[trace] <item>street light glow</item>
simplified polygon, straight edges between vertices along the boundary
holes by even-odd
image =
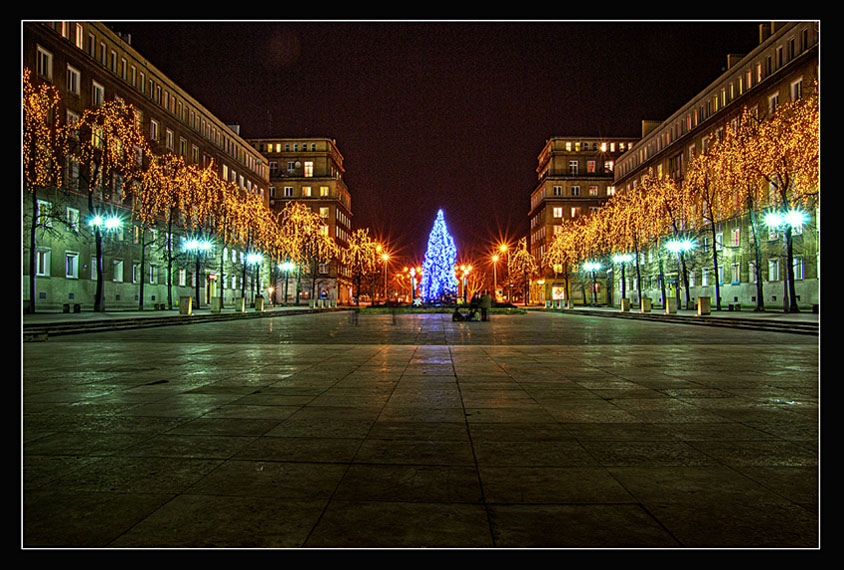
[[[263,258],[263,256],[259,253],[254,252],[247,254],[246,259],[247,263],[252,264],[256,264],[261,262]]]
[[[116,216],[112,216],[104,217],[98,214],[92,217],[89,223],[92,226],[102,228],[106,230],[115,230],[122,226],[122,220]]]
[[[589,262],[585,262],[583,265],[583,269],[587,271],[593,271],[600,270],[602,265],[598,262],[590,261]]]
[[[673,253],[678,253],[682,252],[689,251],[695,248],[695,243],[691,240],[687,238],[681,238],[683,239],[672,240],[666,243],[666,248]]]
[[[626,253],[624,254],[617,254],[613,256],[613,261],[617,263],[627,263],[632,262],[633,258],[632,254]]]

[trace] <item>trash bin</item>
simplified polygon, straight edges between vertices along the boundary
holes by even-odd
[[[641,312],[643,313],[647,313],[651,312],[652,308],[652,299],[647,297],[642,297],[641,300]]]
[[[666,298],[665,309],[666,314],[676,314],[678,307],[677,298]]]
[[[256,312],[261,312],[263,311],[264,303],[264,298],[261,296],[257,296],[255,299],[254,303]]]
[[[222,297],[212,297],[210,305],[210,309],[212,313],[220,313],[222,308]]]
[[[709,315],[710,311],[711,297],[698,297],[698,315]]]
[[[621,300],[620,307],[620,311],[623,312],[629,312],[630,310],[630,300],[626,298],[622,298]]]
[[[192,315],[192,297],[188,296],[181,296],[179,299],[179,308],[180,314],[185,315]]]
[[[240,312],[242,313],[246,311],[245,306],[245,297],[237,297],[233,299],[233,307],[236,312]]]

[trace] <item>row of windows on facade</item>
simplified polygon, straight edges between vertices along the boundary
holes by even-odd
[[[174,130],[164,128],[164,140],[162,141],[162,129],[159,121],[151,117],[149,124],[149,140],[156,142],[163,142],[166,149],[172,152],[177,152]],[[36,49],[36,72],[44,79],[53,81],[53,54],[39,45]],[[210,121],[205,133],[207,139],[221,148],[237,160],[236,145],[225,137],[221,138],[215,127],[210,127]],[[81,93],[81,71],[68,63],[66,77],[66,89],[68,94],[79,97]],[[241,174],[239,178],[234,170],[223,163],[221,177],[249,191],[253,191],[253,183]],[[179,136],[178,153],[185,158],[190,157],[195,164],[200,162],[200,151],[198,146],[189,142],[186,138]],[[105,87],[92,78],[90,107],[97,108],[105,103]],[[240,160],[248,170],[264,175],[261,160],[244,152]],[[206,121],[192,110],[189,117],[184,117],[185,121],[190,120],[194,129],[201,133]],[[67,124],[72,126],[78,123],[79,115],[73,111],[67,110]],[[135,108],[135,121],[141,129],[144,122],[143,111]],[[202,154],[203,167],[210,164],[210,158]],[[254,191],[263,197],[264,190],[255,185]],[[166,91],[165,99],[170,100]],[[181,111],[181,101],[177,108]]]
[[[738,285],[743,283],[756,284],[756,265],[754,261],[750,261],[745,264],[747,270],[746,279],[742,282],[742,263],[732,263],[727,266],[718,266],[718,285]],[[713,276],[716,272],[711,268],[705,267],[698,270],[688,270],[689,287],[714,285]],[[767,263],[767,272],[763,276],[766,282],[774,282],[781,281],[783,277],[780,270],[781,262],[780,258],[768,258]],[[804,280],[804,260],[802,256],[794,256],[793,261],[795,280]],[[627,289],[638,290],[638,278],[628,272],[625,276]],[[649,284],[656,278],[649,276],[643,276],[644,286],[650,288]],[[554,269],[558,274],[562,274],[563,267],[558,265]],[[730,282],[725,282],[725,275],[728,270],[730,277]],[[615,272],[619,281],[621,272]],[[673,282],[676,278],[676,272],[671,279]]]
[[[722,110],[730,103],[756,86],[778,69],[794,58],[798,53],[796,33],[785,42],[788,47],[788,58],[784,56],[783,44],[761,55],[742,72],[734,73],[721,86],[687,106],[689,110],[670,124],[665,125],[651,137],[651,141],[641,145],[638,152],[619,160],[620,174],[625,175],[699,125]],[[804,92],[803,76],[789,82],[789,93],[792,102],[802,97]],[[780,105],[780,93],[778,89],[767,96],[767,109],[770,117]],[[808,26],[798,32],[801,38],[800,53],[810,47]],[[694,145],[689,146],[689,159],[694,158]],[[702,138],[705,147],[706,137]]]
[[[52,253],[50,249],[40,247],[36,252],[36,277],[52,277]],[[65,268],[64,277],[70,279],[80,279],[80,254],[76,252],[65,251]],[[167,273],[164,268],[153,264],[148,265],[147,283],[165,285],[167,284]],[[178,286],[195,286],[196,272],[185,269],[177,269],[174,284]],[[230,274],[228,281],[224,285],[231,289],[239,289],[245,283],[247,288],[251,286],[253,282],[252,276],[247,274],[245,282],[242,275],[237,273]],[[118,283],[125,283],[124,263],[123,259],[114,259],[112,263],[113,270],[111,281]],[[142,273],[140,262],[132,263],[131,283],[136,284],[140,283]],[[97,280],[97,262],[96,257],[91,257],[89,276],[91,280]],[[318,274],[323,275],[329,274],[329,264],[321,263],[318,267]]]
[[[570,152],[590,151],[611,152],[624,152],[633,146],[633,142],[616,142],[594,141],[590,143],[589,141],[566,141],[563,143],[565,151]]]
[[[531,209],[535,208],[539,203],[547,197],[547,190],[543,186],[532,198]],[[570,186],[567,197],[581,197],[582,193],[579,185]],[[553,186],[552,191],[552,197],[566,197],[565,190],[563,186]],[[590,185],[588,188],[588,197],[600,197],[600,187],[596,185]],[[609,197],[615,194],[615,186],[606,186],[606,196]]]
[[[99,46],[99,63],[142,94],[146,95],[228,154],[255,172],[262,174],[263,160],[247,152],[245,147],[239,145],[220,128],[198,111],[194,110],[187,102],[183,102],[175,93],[171,93],[152,77],[147,81],[143,70],[139,71],[135,64],[130,64],[125,56],[113,48],[108,48],[105,41],[98,41],[94,33],[89,31],[87,55],[93,60],[97,61],[97,47]],[[61,21],[59,33],[74,44],[80,50],[85,51],[84,44],[85,33],[83,24]],[[49,66],[52,67],[52,54],[49,54]],[[52,79],[52,68],[48,76]]]

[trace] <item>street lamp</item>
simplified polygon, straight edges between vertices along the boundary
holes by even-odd
[[[492,258],[493,265],[494,279],[494,283],[493,294],[497,302],[497,263],[500,257],[496,254],[493,254]]]
[[[583,269],[591,273],[592,281],[592,305],[594,306],[596,303],[596,290],[595,271],[600,270],[602,265],[599,262],[589,261],[583,264]]]
[[[464,300],[464,304],[467,303],[467,278],[472,269],[472,265],[461,265],[460,267],[462,278],[463,294]]]
[[[286,261],[279,264],[279,269],[284,272],[285,276],[284,297],[284,304],[287,305],[288,293],[288,285],[289,273],[294,269],[294,264],[290,261]]]
[[[193,237],[184,243],[183,248],[188,251],[194,253],[195,257],[195,286],[196,306],[197,310],[200,306],[200,280],[201,270],[200,266],[201,258],[206,252],[213,248],[213,244],[206,239]]]
[[[386,305],[387,299],[387,263],[390,258],[388,253],[384,252],[381,256],[383,263],[384,287],[384,302]]]
[[[628,253],[614,255],[612,259],[616,263],[621,265],[621,281],[622,293],[621,295],[622,299],[626,299],[626,287],[625,268],[628,263],[632,262],[633,258],[632,254]]]
[[[793,270],[791,259],[791,241],[793,230],[801,228],[808,220],[808,215],[796,208],[785,212],[771,211],[763,217],[765,225],[769,228],[783,232],[783,242],[786,274],[783,279],[784,292],[783,297],[783,312],[797,312],[796,299],[796,293],[794,289]],[[794,301],[789,308],[790,299]]]
[[[676,254],[678,258],[678,271],[676,293],[677,305],[680,306],[680,295],[679,291],[680,285],[679,280],[680,274],[682,271],[686,295],[686,306],[688,310],[690,304],[688,280],[686,275],[684,254],[687,252],[695,249],[696,245],[693,240],[686,238],[681,238],[668,241],[666,247],[670,252]]]
[[[256,290],[260,292],[260,264],[263,259],[263,255],[257,252],[251,252],[247,254],[246,259],[247,264],[255,267],[255,278],[253,292]],[[253,296],[253,302],[254,300],[254,294]]]
[[[510,276],[509,265],[510,258],[509,249],[507,244],[499,244],[499,250],[502,254],[506,253],[507,257],[508,277],[508,294],[507,298],[508,304],[512,302],[511,294],[512,296],[512,285]]]

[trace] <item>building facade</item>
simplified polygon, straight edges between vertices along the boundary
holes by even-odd
[[[281,212],[290,201],[304,203],[313,211],[319,214],[324,222],[324,231],[333,238],[341,249],[347,248],[352,229],[351,194],[344,180],[343,157],[333,139],[323,138],[263,138],[249,140],[250,144],[267,159],[269,171],[269,204],[272,209]],[[348,305],[350,299],[351,280],[349,271],[339,259],[319,266],[315,298]],[[300,274],[300,294],[305,299],[309,298],[312,286],[306,270]],[[296,292],[279,281],[276,287],[277,292],[287,290],[287,302],[293,300]],[[289,280],[288,275],[281,275],[279,279]]]
[[[22,23],[22,66],[31,70],[34,83],[51,83],[59,93],[63,118],[69,125],[79,120],[85,111],[118,97],[135,108],[138,123],[154,154],[180,154],[187,163],[205,167],[212,164],[219,176],[269,203],[269,168],[264,157],[133,48],[130,39],[100,22],[52,21]],[[195,256],[183,246],[197,232],[159,225],[143,233],[132,217],[132,205],[119,198],[97,199],[93,209],[118,215],[123,224],[106,234],[103,255],[105,310],[146,308],[163,303],[177,303],[181,296],[193,296],[198,281],[200,285],[200,306],[219,295],[227,302],[235,297],[256,295],[263,289],[256,276],[267,271],[245,270],[245,250],[213,239],[213,249],[205,253],[198,273]],[[29,303],[29,274],[35,271],[36,310],[79,310],[92,308],[96,278],[94,241],[87,221],[92,214],[75,165],[67,163],[62,188],[38,189],[38,224],[35,267],[29,267],[28,238],[24,238],[22,297],[25,305]],[[164,252],[168,241],[177,255],[173,257],[169,274]],[[24,236],[29,221],[24,207]],[[32,197],[23,196],[26,204]]]
[[[538,183],[531,193],[529,250],[541,268],[543,256],[553,241],[557,231],[566,223],[589,214],[602,206],[607,199],[615,193],[614,178],[615,164],[619,157],[633,147],[636,139],[624,138],[573,137],[555,137],[548,140],[539,155],[537,169]],[[544,268],[542,274],[531,285],[531,301],[542,303],[577,297],[582,300],[584,296],[583,288],[573,282],[569,283],[571,290],[564,294],[565,281],[550,268]]]
[[[614,186],[619,193],[634,187],[651,170],[656,176],[671,176],[679,185],[693,157],[705,149],[708,137],[717,132],[746,108],[763,118],[773,113],[778,105],[805,95],[819,77],[819,31],[817,22],[791,22],[760,25],[759,45],[746,56],[728,56],[728,69],[696,96],[661,123],[647,125],[641,140],[616,161]],[[715,243],[704,234],[697,236],[695,255],[689,256],[690,298],[693,307],[698,297],[709,297],[716,306],[714,282],[718,280],[721,304],[727,307],[756,307],[757,302],[752,235],[748,216],[717,221]],[[804,309],[819,305],[819,209],[807,213],[810,219],[794,236],[794,266],[798,305]],[[650,250],[640,253],[638,260],[644,276],[642,291],[637,291],[637,281],[632,278],[633,271],[627,270],[626,290],[634,307],[640,297],[652,298],[655,304],[664,303],[663,291],[668,299],[676,296],[679,278],[679,263],[666,262],[660,277],[658,252]],[[761,238],[764,303],[766,307],[783,307],[785,264],[782,233],[766,229]],[[612,290],[621,291],[620,271],[610,271],[602,275]],[[717,275],[712,260],[712,248],[716,248],[719,261]],[[614,300],[617,305],[621,298],[617,293]]]

